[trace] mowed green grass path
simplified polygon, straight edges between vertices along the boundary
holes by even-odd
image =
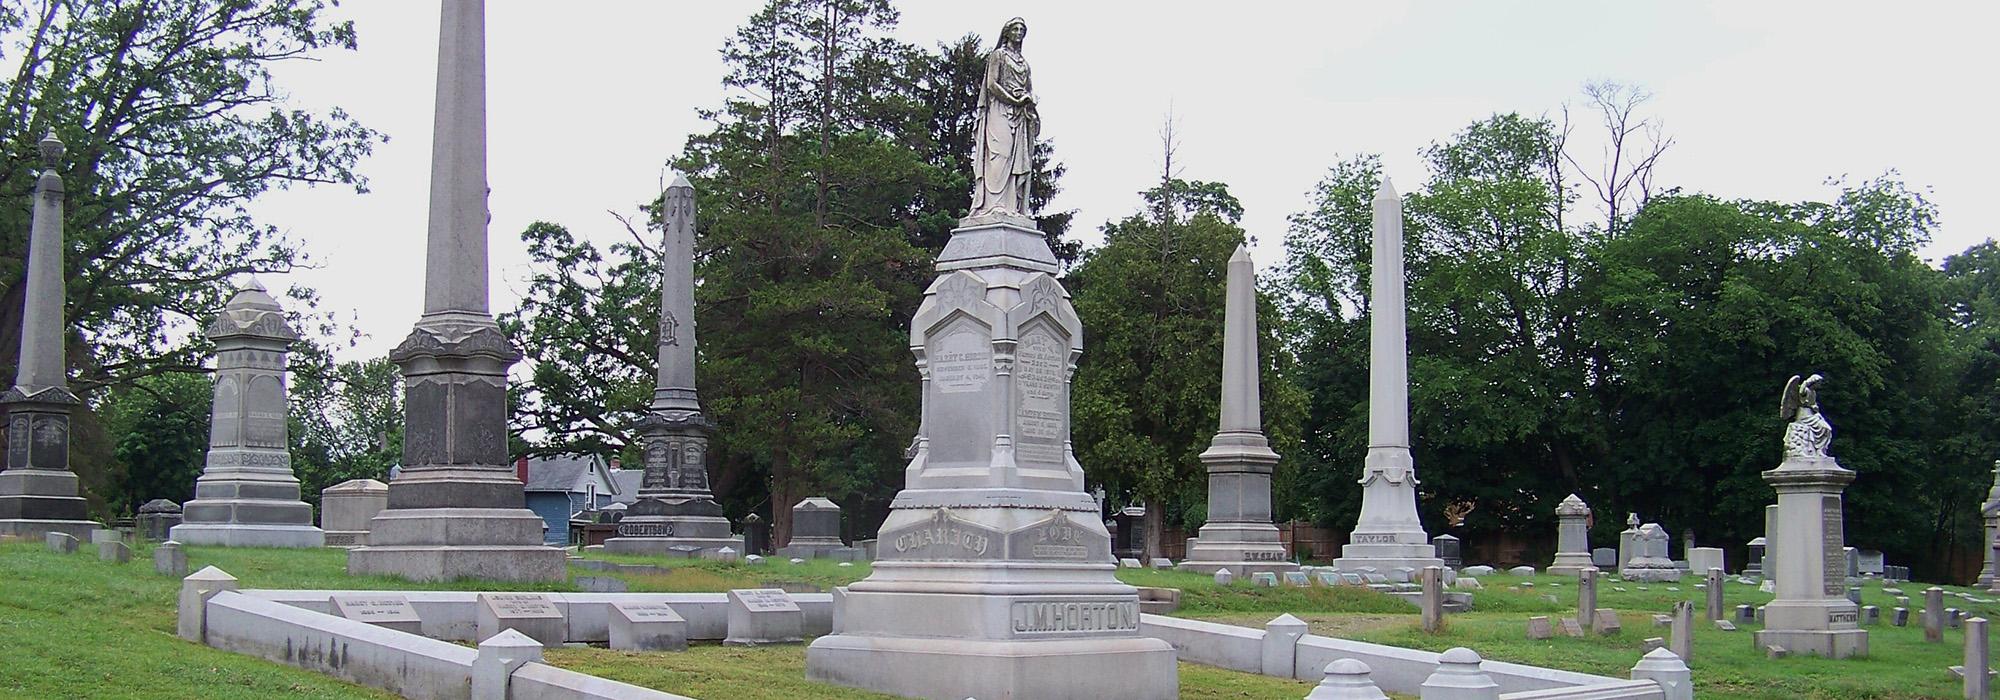
[[[305,671],[183,642],[173,635],[178,581],[152,572],[149,546],[142,545],[127,565],[100,562],[89,544],[77,555],[54,555],[38,543],[0,543],[0,698],[381,698],[387,695]],[[1559,577],[1487,576],[1474,613],[1449,616],[1446,633],[1428,636],[1417,629],[1413,606],[1361,589],[1216,587],[1208,577],[1167,571],[1123,570],[1120,578],[1136,585],[1182,588],[1182,615],[1256,627],[1286,611],[1307,619],[1317,633],[1432,650],[1467,645],[1489,658],[1623,677],[1640,654],[1644,638],[1667,635],[1652,626],[1651,614],[1668,611],[1676,600],[1702,600],[1693,579],[1673,586],[1606,583],[1599,605],[1621,609],[1624,631],[1617,636],[1532,641],[1522,632],[1529,615],[1573,615],[1575,582]],[[1770,661],[1750,642],[1754,623],[1728,633],[1703,623],[1697,630],[1694,663],[1699,696],[1705,699],[1913,700],[1958,698],[1958,683],[1945,668],[1961,661],[1962,630],[1948,630],[1943,644],[1923,643],[1921,627],[1871,626],[1871,657],[1842,661],[1795,657]],[[708,700],[868,699],[886,696],[805,682],[803,646],[735,649],[701,644],[682,654],[634,654],[597,648],[549,650],[549,661],[568,668]],[[529,586],[472,581],[430,584],[345,575],[342,550],[257,550],[190,547],[191,567],[215,565],[238,577],[243,587],[402,590],[574,590],[570,583]],[[844,568],[823,560],[798,566],[775,560],[761,566],[679,561],[669,573],[605,572],[572,567],[572,574],[624,578],[633,591],[706,591],[787,584],[840,585],[867,575],[866,563]],[[1183,698],[1256,700],[1301,699],[1311,684],[1225,671],[1183,663],[1180,676]],[[1754,587],[1731,583],[1725,593],[1731,606],[1770,600]],[[1863,602],[1883,607],[1885,619],[1896,602],[1877,584],[1868,585]],[[1973,604],[1950,596],[1946,603],[1990,618],[2000,615],[2000,604]],[[1903,584],[1900,588],[1920,606],[1924,584]],[[666,562],[595,556],[623,562]]]

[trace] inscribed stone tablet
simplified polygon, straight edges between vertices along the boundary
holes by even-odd
[[[687,648],[686,621],[667,604],[657,603],[614,602],[609,619],[609,645],[611,649],[645,651],[682,651]]]
[[[561,646],[567,639],[567,624],[564,616],[547,596],[540,594],[483,593],[478,596],[476,628],[479,640],[488,639],[504,630],[514,629],[548,646]]]
[[[331,596],[330,602],[336,614],[350,620],[355,620],[411,634],[422,634],[420,617],[404,596],[381,594],[345,594]]]
[[[801,610],[785,591],[777,589],[740,589],[729,591],[726,645],[746,645],[802,642],[803,616]]]

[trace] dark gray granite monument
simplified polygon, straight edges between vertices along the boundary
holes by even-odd
[[[822,497],[810,497],[793,506],[790,538],[787,545],[778,549],[775,554],[781,558],[830,558],[845,561],[853,561],[863,557],[861,549],[847,546],[841,537],[842,519],[840,507],[829,499]]]
[[[195,499],[183,505],[183,523],[171,529],[171,539],[185,544],[256,547],[319,547],[324,545],[323,531],[313,525],[313,508],[301,500],[301,485],[293,473],[287,438],[288,404],[285,377],[290,344],[298,338],[275,299],[254,279],[243,284],[205,331],[215,346],[216,365],[209,446],[203,473],[197,480]]]
[[[661,215],[664,232],[664,267],[657,350],[658,366],[655,391],[649,409],[636,426],[642,437],[643,474],[636,503],[629,505],[615,536],[604,543],[607,552],[689,556],[726,547],[743,552],[743,539],[732,534],[730,524],[710,492],[706,462],[708,436],[714,425],[701,411],[695,383],[694,272],[695,190],[684,176],[678,176],[663,194]]]
[[[1224,339],[1218,432],[1201,458],[1208,472],[1208,512],[1197,538],[1188,539],[1187,559],[1176,568],[1210,575],[1225,567],[1241,577],[1264,571],[1282,574],[1300,570],[1297,564],[1288,560],[1276,527],[1272,524],[1271,473],[1279,459],[1262,432],[1257,341],[1255,271],[1246,246],[1239,246],[1227,263]]]
[[[880,529],[878,552],[870,577],[848,586],[840,631],[814,640],[806,653],[809,679],[908,697],[935,698],[1090,698],[1098,700],[1167,700],[1179,697],[1175,648],[1141,633],[1138,590],[1116,578],[1110,540],[1070,444],[1070,382],[1083,348],[1081,323],[1057,276],[1061,267],[1028,213],[1032,150],[1040,120],[1021,48],[1027,25],[1017,18],[1004,25],[981,86],[975,142],[974,205],[937,259],[938,279],[927,290],[912,322],[911,344],[922,383],[922,414],[905,481]]]
[[[488,218],[486,164],[484,0],[443,0],[427,245],[424,312],[409,335],[389,356],[402,370],[405,388],[405,437],[402,469],[389,485],[388,506],[371,520],[366,546],[349,550],[348,573],[392,575],[427,581],[473,578],[515,581],[558,581],[566,578],[564,551],[542,545],[544,521],[525,507],[523,486],[510,464],[507,439],[507,368],[521,358],[489,313],[487,287]]]
[[[0,396],[0,404],[6,407],[8,423],[6,469],[0,472],[0,534],[35,539],[55,531],[84,540],[100,525],[87,519],[86,505],[69,461],[70,416],[79,399],[67,388],[64,318],[64,184],[57,171],[66,147],[51,134],[38,144],[44,168],[36,181],[29,238],[20,352],[16,384]]]

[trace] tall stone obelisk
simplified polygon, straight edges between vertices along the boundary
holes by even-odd
[[[922,382],[922,420],[904,485],[881,528],[872,575],[847,587],[839,631],[816,639],[807,651],[807,674],[812,679],[909,697],[955,700],[972,696],[992,700],[1164,700],[1179,697],[1175,650],[1164,641],[1140,635],[1137,590],[1116,579],[1110,539],[1070,445],[1070,382],[1082,349],[1082,328],[1067,293],[1055,278],[1059,263],[1024,208],[1032,175],[1029,158],[1039,122],[1021,45],[1026,23],[1009,21],[988,60],[975,147],[974,205],[937,260],[938,278],[928,288],[911,324],[911,345]]]
[[[442,9],[425,286],[425,309],[412,332],[389,356],[402,370],[405,387],[405,436],[402,472],[389,486],[388,506],[372,520],[366,546],[349,551],[348,573],[396,575],[416,580],[447,580],[460,577],[520,581],[552,581],[566,578],[564,552],[541,545],[543,521],[525,507],[523,486],[510,465],[507,438],[507,368],[521,357],[494,322],[488,307],[484,0],[443,0]]]
[[[57,171],[66,147],[51,134],[38,144],[43,166],[35,187],[26,271],[26,284],[17,381],[0,399],[7,410],[8,442],[5,470],[0,472],[0,534],[34,538],[48,532],[64,532],[85,540],[99,525],[86,519],[88,510],[69,462],[70,416],[79,399],[67,388],[64,309],[64,184]]]
[[[707,437],[714,424],[701,411],[694,379],[695,363],[694,286],[695,190],[684,176],[678,176],[663,194],[661,215],[664,231],[663,277],[656,388],[647,414],[636,423],[642,437],[643,474],[637,500],[618,524],[617,536],[605,541],[605,550],[613,553],[691,555],[728,546],[742,553],[742,539],[731,534],[731,527],[710,491],[706,466]]]
[[[183,523],[172,528],[170,538],[185,544],[255,547],[323,547],[325,534],[313,524],[313,508],[301,500],[301,485],[293,472],[287,437],[289,413],[285,377],[290,344],[298,339],[279,305],[254,278],[240,287],[205,331],[215,345],[216,363],[209,446],[202,475],[196,481],[196,498],[184,505]]]
[[[1254,266],[1246,247],[1240,245],[1227,263],[1224,345],[1218,432],[1201,458],[1208,471],[1208,513],[1196,539],[1190,540],[1187,559],[1176,568],[1208,574],[1224,568],[1245,579],[1254,573],[1295,571],[1299,565],[1287,560],[1277,529],[1272,523],[1271,488],[1272,471],[1279,459],[1262,432]]]
[[[1410,450],[1403,234],[1401,199],[1385,177],[1373,201],[1373,239],[1371,305],[1371,350],[1369,408],[1370,442],[1362,475],[1363,499],[1357,524],[1334,566],[1345,570],[1368,565],[1378,568],[1442,566],[1421,523],[1416,506],[1416,473]]]

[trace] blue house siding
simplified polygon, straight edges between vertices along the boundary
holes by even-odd
[[[567,546],[569,538],[569,517],[572,503],[567,494],[556,492],[530,492],[525,495],[528,508],[542,518],[549,528],[545,532],[545,543],[554,546]]]

